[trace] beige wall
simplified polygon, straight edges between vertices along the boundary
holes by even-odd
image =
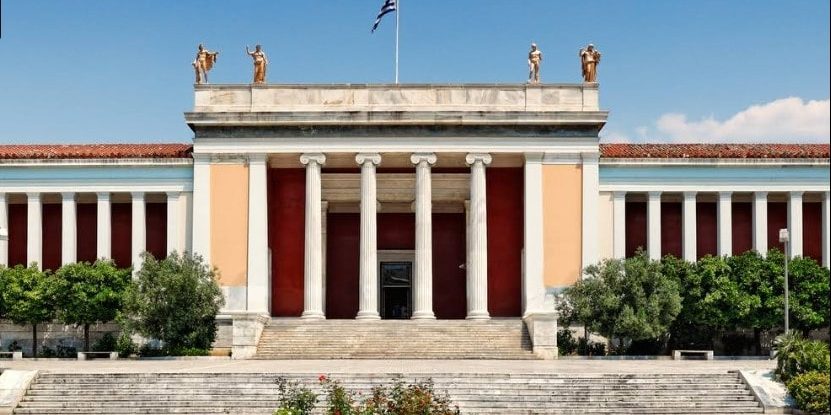
[[[220,284],[226,286],[245,286],[247,282],[248,197],[248,166],[241,164],[216,164],[211,166],[211,256],[212,262],[220,271]]]
[[[561,287],[573,284],[579,279],[581,274],[582,216],[582,170],[579,164],[573,165],[543,165],[543,173],[544,261],[545,287]]]
[[[613,203],[612,192],[601,192],[599,199],[599,219],[598,223],[599,253],[599,259],[601,260],[613,257]]]

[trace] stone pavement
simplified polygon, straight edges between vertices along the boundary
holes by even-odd
[[[48,359],[0,362],[0,369],[37,370],[58,373],[267,373],[483,373],[518,374],[553,373],[563,374],[616,373],[646,374],[683,373],[723,373],[727,371],[750,370],[769,370],[775,368],[775,360],[716,360],[708,361],[686,360],[627,360],[567,359],[556,360],[337,360],[239,360],[217,359],[175,360],[97,360],[83,361]]]

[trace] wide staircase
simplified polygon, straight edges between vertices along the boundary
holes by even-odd
[[[566,374],[430,374],[436,390],[441,393],[447,392],[462,414],[727,414],[744,414],[763,413],[762,408],[736,373],[706,374],[595,374],[572,375]],[[73,374],[41,373],[34,380],[15,414],[238,414],[270,414],[278,405],[276,382],[280,375],[261,373],[167,373]],[[349,390],[367,392],[372,385],[392,383],[391,374],[336,374],[329,377],[340,382]],[[285,375],[288,380],[299,381],[319,392],[318,374]],[[423,381],[427,375],[405,375],[401,380],[405,382]],[[321,397],[316,414],[320,414],[325,398]]]
[[[258,347],[256,358],[263,359],[533,359],[531,342],[523,321],[518,319],[493,319],[485,321],[455,320],[377,320],[373,321],[351,320],[331,320],[313,321],[294,319],[275,319],[270,321],[264,329]]]

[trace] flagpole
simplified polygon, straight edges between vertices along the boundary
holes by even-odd
[[[396,0],[396,24],[395,47],[395,84],[399,84],[399,24],[400,6],[401,0]]]

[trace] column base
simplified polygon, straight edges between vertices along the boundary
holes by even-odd
[[[380,320],[380,316],[378,312],[376,311],[359,311],[356,317],[356,320]]]
[[[489,313],[486,311],[470,311],[466,317],[467,320],[489,320],[490,318]]]
[[[302,319],[313,320],[323,320],[326,318],[324,313],[321,311],[304,311],[301,316]]]
[[[415,311],[411,317],[412,320],[434,320],[436,319],[435,314],[431,311]]]

